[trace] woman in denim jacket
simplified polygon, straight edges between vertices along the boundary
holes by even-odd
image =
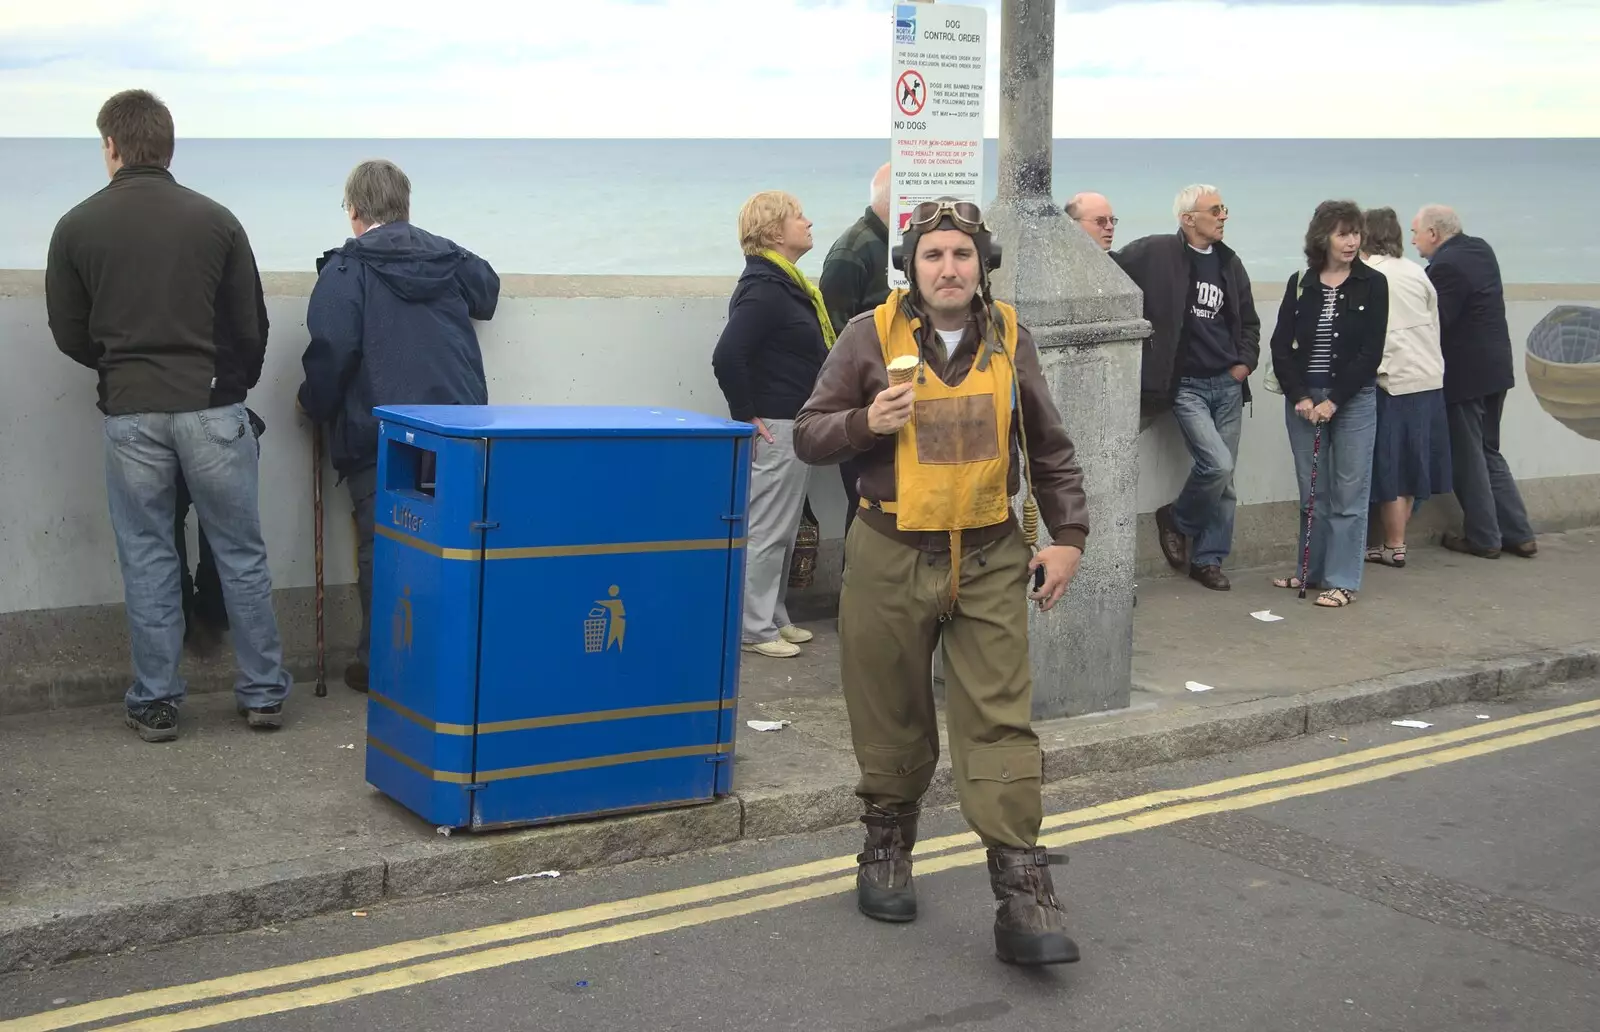
[[[1360,588],[1364,562],[1376,421],[1376,376],[1383,357],[1389,302],[1387,279],[1362,262],[1359,256],[1364,221],[1361,209],[1353,201],[1325,201],[1317,207],[1304,240],[1309,269],[1289,279],[1271,342],[1274,370],[1284,393],[1286,422],[1299,484],[1301,507],[1298,558],[1307,547],[1305,511],[1310,493],[1314,440],[1320,429],[1321,441],[1306,586],[1322,590],[1315,604],[1333,609],[1351,604]],[[1277,587],[1300,589],[1300,578],[1293,576],[1274,579]]]

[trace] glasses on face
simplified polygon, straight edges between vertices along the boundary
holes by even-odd
[[[959,201],[929,201],[920,203],[912,211],[908,228],[921,230],[936,224],[947,214],[959,229],[969,234],[985,229],[979,207],[971,202]]]
[[[1188,213],[1193,214],[1206,213],[1216,217],[1228,216],[1229,210],[1226,204],[1217,204],[1205,209],[1190,209]]]
[[[1114,228],[1120,221],[1118,217],[1112,216],[1101,216],[1090,218],[1081,218],[1077,220],[1081,223],[1092,223],[1101,228]]]

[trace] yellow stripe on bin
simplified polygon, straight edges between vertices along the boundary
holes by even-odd
[[[368,745],[390,758],[422,776],[438,782],[462,785],[473,784],[472,774],[452,771],[437,771],[422,764],[389,745],[370,735],[366,738]]]
[[[737,699],[725,699],[554,715],[480,724],[475,730],[480,734],[501,733],[591,723],[737,709]],[[474,726],[435,721],[375,691],[369,696],[381,706],[433,733],[456,736],[471,736],[474,732]]]
[[[736,709],[737,699],[728,699],[575,713],[479,724],[478,729],[479,734],[503,733],[580,724]]]
[[[458,736],[471,736],[474,732],[473,725],[468,725],[434,721],[375,691],[369,691],[369,697],[381,706],[433,733]]]
[[[732,753],[732,745],[710,743],[706,744],[583,758],[528,766],[481,771],[476,779],[477,784],[661,760]],[[376,750],[424,777],[443,783],[467,785],[475,781],[471,774],[452,771],[438,771],[424,765],[369,734],[366,742]]]
[[[712,743],[707,744],[586,758],[536,765],[479,772],[478,780],[483,783],[651,761],[731,753],[731,745]]]
[[[722,551],[742,549],[747,546],[747,538],[727,538],[558,545],[487,549],[448,548],[413,536],[384,525],[377,525],[375,533],[401,545],[440,559],[459,561],[496,560],[513,560],[702,551]]]
[[[482,555],[481,549],[446,548],[399,531],[385,525],[379,524],[374,527],[375,535],[384,537],[406,547],[419,551],[439,559],[473,561],[480,559]]]

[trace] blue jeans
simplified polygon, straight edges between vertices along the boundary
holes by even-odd
[[[177,487],[181,470],[218,569],[240,673],[234,686],[238,704],[251,709],[283,703],[292,681],[283,664],[281,643],[271,599],[271,584],[259,519],[257,448],[242,404],[197,412],[124,414],[105,418],[108,499],[123,580],[135,680],[126,695],[126,707],[136,711],[156,701],[180,704],[187,689],[177,672],[184,634],[178,553],[173,540]]]
[[[1231,550],[1236,504],[1233,476],[1239,448],[1242,420],[1242,385],[1229,372],[1208,378],[1182,377],[1172,409],[1194,463],[1190,475],[1172,510],[1175,525],[1184,535],[1194,540],[1190,560],[1193,566],[1221,565]]]
[[[1323,427],[1317,475],[1308,581],[1329,588],[1360,590],[1366,546],[1373,453],[1377,423],[1376,387],[1368,385],[1337,410],[1332,421]],[[1285,398],[1287,428],[1300,491],[1300,527],[1297,535],[1296,576],[1305,550],[1305,512],[1310,486],[1315,427],[1295,412],[1295,402]],[[1308,392],[1315,404],[1327,399],[1329,391],[1312,387]]]

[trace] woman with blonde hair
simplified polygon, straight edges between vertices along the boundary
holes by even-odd
[[[733,418],[756,426],[749,493],[742,639],[744,650],[775,659],[797,656],[812,634],[791,624],[785,604],[792,554],[805,502],[809,468],[796,457],[793,444],[794,420],[809,397],[835,336],[821,293],[795,265],[813,247],[812,226],[795,197],[783,191],[764,191],[749,198],[738,215],[738,236],[747,262],[730,301],[728,320],[713,353],[714,370]]]
[[[1384,542],[1368,549],[1365,561],[1403,568],[1407,561],[1406,528],[1416,502],[1453,491],[1448,417],[1444,394],[1444,363],[1440,341],[1438,293],[1422,266],[1403,257],[1402,227],[1393,208],[1377,208],[1364,212],[1366,227],[1361,249],[1364,262],[1388,279],[1390,302],[1383,356],[1377,379],[1377,428],[1372,477],[1371,503],[1378,507]]]

